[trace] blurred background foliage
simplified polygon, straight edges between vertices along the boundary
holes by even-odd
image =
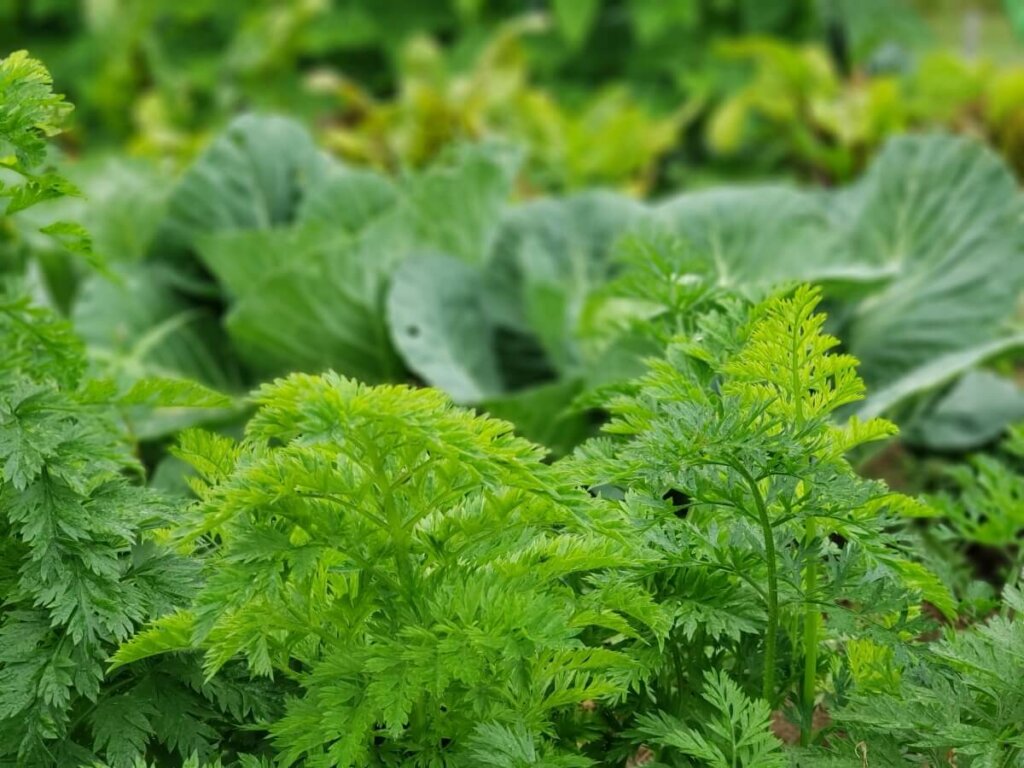
[[[248,108],[286,112],[316,125],[326,144],[343,157],[384,169],[424,165],[452,141],[502,135],[528,147],[523,190],[558,191],[596,184],[616,186],[636,194],[727,177],[787,173],[833,181],[851,178],[888,134],[911,128],[942,127],[981,135],[1021,169],[1024,133],[1020,55],[999,2],[941,0],[435,0],[10,0],[0,8],[0,50],[26,49],[48,63],[56,81],[78,107],[65,141],[71,150],[126,146],[134,154],[187,161],[231,115]]]
[[[849,179],[862,169],[866,159],[890,135],[910,130],[941,127],[981,137],[1002,153],[1020,174],[1024,169],[1024,65],[999,64],[988,58],[969,57],[944,50],[926,52],[917,58],[913,67],[885,69],[845,78],[823,48],[812,45],[798,46],[771,39],[759,38],[726,43],[719,47],[725,57],[751,63],[755,71],[748,84],[729,94],[716,108],[707,125],[706,139],[713,152],[763,169],[781,171],[787,168],[826,181]]]
[[[24,49],[45,62],[74,109],[57,141],[62,169],[81,192],[12,217],[0,215],[0,269],[27,273],[38,298],[73,318],[95,364],[125,381],[148,375],[185,376],[236,394],[288,370],[334,369],[367,381],[413,381],[441,386],[458,401],[488,408],[557,451],[568,450],[594,427],[586,398],[630,378],[713,286],[759,294],[796,279],[823,283],[836,331],[863,362],[876,410],[898,418],[907,444],[926,450],[961,451],[992,443],[1024,410],[1016,371],[1024,265],[1018,181],[1024,171],[1024,15],[1017,0],[258,0],[10,0],[0,6],[0,52]],[[86,267],[64,221],[86,225],[101,272]],[[139,439],[162,439],[184,422],[134,424]],[[960,134],[902,140],[906,132]]]

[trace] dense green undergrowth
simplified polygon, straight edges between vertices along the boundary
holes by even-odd
[[[1021,432],[1012,431],[1001,456],[981,455],[955,471],[941,496],[912,498],[859,475],[850,461],[897,431],[881,414],[898,405],[921,414],[950,379],[1019,342],[1003,328],[1019,287],[1013,274],[994,287],[978,278],[1021,247],[1016,191],[1000,161],[971,143],[944,137],[900,140],[860,183],[831,194],[779,188],[700,193],[648,206],[606,195],[508,204],[508,152],[469,146],[448,164],[397,180],[330,164],[292,122],[246,117],[208,150],[153,214],[143,199],[132,211],[153,237],[120,239],[133,252],[104,253],[117,229],[100,226],[93,241],[104,275],[90,277],[62,320],[35,250],[0,293],[0,765],[141,767],[540,766],[636,765],[726,768],[796,766],[1019,766],[1024,758],[1024,605],[1020,585]],[[77,251],[92,253],[81,233],[34,217],[76,190],[46,164],[43,149],[65,108],[38,62],[16,55],[0,65],[3,227],[23,237],[74,232]],[[184,466],[191,494],[163,494],[147,482],[148,439],[159,434]],[[551,420],[575,399],[610,416],[598,437]],[[547,362],[541,384],[569,390],[546,401],[527,372],[509,367],[535,353]],[[980,544],[999,554],[1002,567],[981,575],[963,567],[966,549]],[[559,439],[557,453],[516,433],[537,420]],[[134,291],[155,288],[178,304],[155,322],[145,313],[167,306]],[[208,385],[239,392],[266,378],[241,408]],[[115,316],[139,323],[126,355]],[[293,298],[268,311],[266,280]],[[798,247],[824,251],[821,261],[800,260]],[[583,378],[588,354],[605,378]],[[437,389],[400,383],[414,374]]]
[[[27,47],[47,61],[81,107],[75,133],[93,145],[126,140],[145,151],[188,151],[195,136],[245,104],[323,118],[337,111],[358,117],[368,102],[350,89],[329,95],[302,86],[325,73],[359,84],[372,100],[402,89],[410,72],[426,75],[417,82],[432,84],[449,74],[465,79],[465,62],[529,13],[545,23],[534,23],[519,55],[534,80],[560,102],[583,99],[594,84],[616,79],[670,112],[681,98],[702,99],[731,74],[715,56],[714,40],[752,34],[774,34],[797,40],[821,39],[838,24],[849,38],[851,59],[861,64],[885,41],[911,42],[922,29],[908,3],[886,3],[886,23],[880,23],[877,2],[820,4],[806,0],[778,0],[769,4],[738,0],[689,0],[667,3],[638,0],[556,0],[525,4],[508,0],[346,0],[270,0],[250,5],[203,0],[94,3],[87,0],[12,1],[0,9],[0,50]],[[466,99],[455,115],[436,108],[430,88],[415,101],[438,121],[424,134],[440,136],[456,124],[473,129],[477,98]],[[446,65],[439,68],[430,56],[408,55],[410,42],[419,52],[431,40],[444,41]],[[615,146],[628,153],[631,145],[625,136]],[[344,128],[345,120],[335,118],[333,127]]]
[[[520,182],[553,193],[599,183],[640,193],[717,180],[781,175],[841,182],[860,172],[886,138],[905,130],[939,128],[982,137],[1016,168],[1021,169],[1020,55],[1013,47],[1012,4],[986,0],[969,5],[933,0],[771,0],[537,0],[528,4],[506,0],[267,0],[256,3],[225,3],[212,0],[10,0],[0,11],[0,55],[25,47],[46,61],[78,106],[65,142],[74,153],[112,149],[163,159],[188,160],[241,109],[271,110],[296,115],[317,128],[318,140],[347,160],[380,168],[420,167],[452,143],[498,135],[526,146]]]
[[[926,505],[856,476],[843,456],[850,448],[893,432],[887,422],[832,421],[833,410],[863,395],[851,358],[831,352],[836,340],[822,334],[815,291],[802,290],[754,306],[726,297],[632,387],[614,399],[608,433],[561,462],[542,463],[543,450],[511,434],[511,425],[456,408],[438,391],[365,385],[334,375],[292,375],[257,392],[256,411],[240,443],[202,430],[183,433],[176,452],[195,467],[197,501],[173,512],[119,476],[98,474],[93,444],[82,496],[51,507],[8,503],[8,548],[26,549],[18,591],[49,595],[32,546],[43,547],[63,578],[95,579],[96,557],[110,558],[119,590],[67,608],[62,590],[50,606],[68,621],[49,625],[53,642],[69,651],[64,680],[88,714],[21,742],[21,764],[58,765],[93,753],[113,766],[188,750],[233,761],[240,743],[283,765],[582,765],[649,752],[665,765],[783,765],[782,722],[790,722],[803,746],[789,753],[798,764],[855,764],[863,742],[878,765],[913,765],[949,753],[1009,767],[1021,756],[1019,676],[1003,673],[1020,658],[1019,595],[1008,585],[1006,613],[929,643],[938,616],[955,617],[958,605],[948,587],[916,558],[911,519],[930,512]],[[24,609],[5,609],[4,633],[22,638],[3,659],[10,690],[34,691],[44,704],[69,706],[54,694],[46,646],[26,637]],[[13,474],[26,449],[16,445],[7,456],[4,495],[11,502],[32,491],[31,474]],[[74,457],[74,434],[59,433],[38,483]],[[101,684],[101,660],[147,616],[164,615],[119,648]],[[108,651],[91,651],[88,625],[114,632]],[[18,524],[25,519],[57,526],[48,538]],[[4,425],[6,437],[32,415],[25,407]],[[92,436],[113,451],[122,443],[114,430]],[[89,510],[89,528],[73,528],[77,508]],[[38,328],[46,314],[24,320]]]

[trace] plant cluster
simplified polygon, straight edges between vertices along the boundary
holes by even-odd
[[[597,185],[622,188],[633,194],[642,194],[656,184],[659,163],[675,144],[687,118],[693,118],[694,107],[681,108],[663,116],[654,115],[621,84],[602,88],[576,108],[563,105],[551,92],[530,84],[526,42],[545,29],[543,16],[529,16],[498,29],[467,71],[462,71],[432,38],[415,37],[402,49],[402,64],[394,98],[383,101],[351,79],[325,72],[310,76],[310,87],[336,95],[340,108],[323,135],[325,145],[344,160],[384,170],[423,167],[456,142],[500,136],[527,149],[519,185],[552,193]]]
[[[751,63],[754,73],[749,83],[725,97],[709,120],[706,134],[709,145],[719,155],[749,158],[757,154],[763,169],[780,164],[796,168],[805,175],[838,181],[854,177],[889,136],[911,129],[951,129],[982,137],[1005,157],[1018,175],[1024,170],[1024,69],[1019,65],[973,59],[944,51],[927,52],[907,71],[884,71],[848,78],[838,71],[827,51],[818,46],[799,46],[776,40],[759,38],[731,42],[722,46],[723,56]]]
[[[121,414],[136,409],[221,406],[226,399],[188,380],[141,379],[125,391],[112,382],[87,376],[85,350],[67,322],[34,302],[22,284],[6,279],[0,288],[0,446],[0,647],[0,763],[7,765],[83,765],[102,753],[116,766],[126,765],[142,754],[210,754],[240,738],[234,731],[221,733],[217,726],[268,714],[272,699],[244,680],[205,681],[193,659],[182,658],[134,668],[124,675],[109,675],[104,671],[111,655],[141,625],[191,599],[198,585],[196,564],[158,544],[149,533],[172,519],[174,508],[142,484],[143,469],[124,430]],[[3,217],[18,215],[37,203],[76,191],[57,172],[41,167],[47,137],[56,131],[67,104],[50,90],[49,75],[39,63],[19,52],[0,62],[0,147],[12,153],[3,164],[22,181],[1,188],[7,199]]]
[[[985,672],[955,673],[978,657],[996,665],[1019,644],[1020,624],[1011,613],[933,644],[924,640],[938,616],[955,617],[958,605],[943,581],[916,558],[908,520],[923,513],[923,504],[856,475],[844,456],[858,445],[890,436],[894,427],[883,420],[833,420],[836,410],[864,395],[853,357],[835,353],[836,339],[823,333],[817,291],[802,288],[754,305],[725,296],[639,380],[612,401],[608,436],[587,442],[571,457],[546,465],[536,445],[511,435],[511,425],[456,408],[439,392],[389,385],[370,387],[336,375],[291,375],[256,392],[257,409],[240,443],[202,430],[183,433],[176,451],[196,469],[196,502],[172,525],[166,539],[203,570],[202,585],[192,599],[130,640],[114,655],[114,670],[200,651],[207,679],[219,680],[227,663],[240,659],[251,677],[294,689],[281,716],[265,723],[281,765],[587,765],[603,760],[655,759],[662,765],[782,766],[789,760],[843,760],[866,743],[884,764],[907,765],[943,751],[1009,766],[1021,754],[1016,722],[1019,678],[1007,678],[998,696],[983,684]],[[956,689],[955,699],[939,694],[940,680]],[[965,727],[947,733],[949,717]],[[1007,611],[1018,599],[1010,587]]]
[[[154,173],[124,165],[100,167],[81,184],[93,197],[84,219],[120,281],[90,275],[68,299],[70,314],[92,350],[116,377],[178,374],[236,393],[288,371],[336,371],[369,382],[421,381],[445,390],[460,404],[484,406],[563,453],[592,431],[589,417],[572,403],[640,373],[643,356],[658,352],[668,337],[648,338],[650,321],[681,314],[664,287],[699,278],[726,289],[762,296],[793,281],[821,282],[832,310],[834,332],[859,359],[873,396],[866,406],[871,415],[891,414],[917,446],[964,450],[983,445],[1024,412],[1016,387],[1001,375],[968,375],[977,365],[1019,347],[1023,337],[1010,326],[1024,278],[1020,209],[1015,180],[997,156],[972,141],[946,136],[906,137],[891,141],[859,181],[828,193],[781,185],[689,191],[650,204],[600,190],[517,202],[513,196],[520,153],[492,143],[463,145],[422,170],[394,177],[341,164],[325,156],[299,124],[281,118],[249,115],[236,120],[173,185]],[[48,279],[54,297],[72,278]],[[972,419],[957,416],[967,406]]]
[[[686,164],[714,161],[699,145],[698,131],[677,132],[683,118],[701,118],[723,90],[730,91],[737,79],[734,64],[720,59],[711,40],[773,34],[795,42],[829,41],[838,62],[861,64],[886,45],[916,46],[924,27],[909,1],[726,0],[544,0],[526,5],[510,0],[274,0],[245,4],[195,0],[120,0],[98,3],[87,0],[11,0],[0,12],[0,53],[25,46],[46,60],[80,106],[73,129],[75,145],[93,148],[121,142],[137,153],[189,159],[215,129],[243,107],[289,112],[331,125],[325,136],[345,155],[387,164],[399,160],[422,161],[446,141],[497,129],[530,145],[529,180],[547,190],[597,181],[641,190],[660,180],[653,166],[671,148]],[[511,30],[534,28],[520,46]],[[593,97],[589,92],[610,82],[613,87]],[[443,40],[443,55],[429,40]]]
[[[1001,432],[1014,410],[1007,377],[971,369],[1022,343],[1004,327],[1022,287],[1020,201],[1005,165],[978,144],[941,135],[892,141],[861,181],[828,193],[781,187],[692,192],[649,205],[607,192],[509,203],[519,157],[501,144],[466,145],[429,167],[394,178],[331,161],[293,121],[243,116],[212,143],[169,191],[135,195],[146,172],[113,170],[114,191],[90,208],[98,258],[77,225],[60,224],[78,190],[47,162],[46,147],[68,109],[41,64],[20,52],[0,61],[0,222],[25,259],[7,266],[0,292],[0,763],[25,768],[580,768],[603,765],[733,768],[800,766],[1013,768],[1024,763],[1024,626],[1021,569],[1024,433],[1011,429],[1000,455],[981,454],[952,470],[940,493],[914,498],[858,473],[854,462],[898,431],[882,413],[895,413],[921,443],[974,447]],[[60,298],[30,238],[67,235],[100,271]],[[999,567],[973,573],[963,565],[973,546],[999,554]],[[989,400],[968,425],[954,417],[968,397]],[[584,418],[587,407],[608,414],[598,436]]]

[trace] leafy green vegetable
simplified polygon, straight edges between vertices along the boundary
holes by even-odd
[[[184,433],[180,453],[198,470],[200,500],[178,529],[179,541],[192,543],[207,576],[191,610],[142,633],[117,653],[116,665],[130,664],[158,652],[180,650],[186,640],[204,652],[206,675],[213,677],[232,657],[243,655],[254,677],[296,677],[302,689],[273,728],[282,761],[308,760],[328,765],[463,763],[483,727],[509,728],[536,740],[570,705],[623,692],[639,668],[613,645],[583,644],[582,632],[628,632],[630,609],[587,578],[629,564],[636,555],[614,514],[595,515],[588,496],[564,483],[540,461],[543,450],[510,434],[510,425],[453,408],[440,392],[392,386],[371,388],[332,374],[316,377],[297,374],[261,388],[256,397],[259,408],[240,444],[199,432]]]
[[[496,332],[485,309],[482,273],[457,259],[441,255],[412,256],[395,273],[388,295],[388,319],[396,345],[411,369],[424,379],[448,392],[456,402],[475,403],[504,392],[493,336]]]
[[[950,451],[966,451],[993,443],[1004,433],[1007,425],[1024,419],[1024,393],[1013,380],[986,370],[972,370],[961,377],[948,391],[942,392],[937,400],[921,417],[905,419],[907,423],[901,434],[905,443],[926,449]]]
[[[1024,529],[1024,432],[1024,426],[1019,425],[1010,431],[1002,446],[1002,455],[979,454],[971,457],[968,462],[948,468],[948,478],[954,482],[952,488],[937,495],[934,504],[937,511],[943,515],[955,534],[955,540],[959,545],[976,544],[1005,551],[1007,562],[1003,570],[1012,584],[1022,556],[1019,550],[1019,542]]]
[[[282,118],[246,116],[235,121],[210,146],[182,178],[170,199],[168,216],[161,230],[162,248],[189,248],[201,234],[224,230],[267,229],[292,221],[303,188],[307,188],[322,166],[321,157],[307,132],[294,122]]]
[[[628,509],[652,529],[664,563],[655,574],[659,601],[676,608],[676,620],[659,663],[665,676],[656,705],[679,712],[693,699],[682,678],[703,670],[711,658],[717,668],[742,676],[742,685],[757,681],[763,699],[771,705],[795,704],[803,744],[811,743],[813,714],[821,691],[822,671],[819,662],[826,640],[879,632],[891,637],[915,626],[908,608],[915,596],[927,599],[951,617],[956,605],[940,580],[914,561],[899,539],[897,518],[915,504],[877,482],[858,478],[843,456],[854,447],[892,435],[895,427],[883,420],[833,422],[836,410],[863,397],[864,387],[851,356],[833,352],[839,340],[822,332],[825,316],[815,312],[820,294],[804,286],[789,297],[774,297],[750,310],[728,299],[701,321],[692,337],[677,342],[630,391],[611,402],[613,418],[606,431],[620,439],[585,444],[576,460],[594,488],[618,488]],[[660,731],[668,746],[697,750],[704,737],[675,734],[675,727]],[[699,757],[713,753],[712,746],[700,746]]]
[[[30,57],[21,49],[0,60],[0,202],[6,203],[0,213],[0,223],[7,225],[9,217],[41,203],[79,194],[78,189],[63,176],[44,166],[47,154],[47,139],[61,131],[63,120],[72,108],[61,95],[52,93],[52,78],[42,63]],[[93,252],[89,235],[78,223],[60,220],[36,227],[38,231],[56,241],[66,250],[84,257],[96,267],[103,263]]]
[[[1012,313],[1024,281],[1024,262],[1019,258],[1024,245],[1020,220],[1021,205],[1015,180],[997,156],[972,142],[940,136],[890,141],[861,181],[842,195],[838,203],[847,223],[844,245],[874,265],[893,265],[898,269],[892,282],[857,304],[843,331],[851,351],[863,360],[866,379],[874,383],[889,381],[942,354],[978,346],[993,338]]]
[[[60,132],[65,116],[73,109],[61,96],[52,92],[52,78],[42,63],[29,57],[26,51],[16,51],[3,59],[0,65],[0,133],[2,137],[3,165],[9,168],[26,172],[41,164],[45,158],[48,138]]]
[[[451,75],[476,53],[474,37],[448,61],[420,40],[390,42],[414,70],[393,102],[365,103],[366,93],[346,90],[356,117],[325,129],[335,142],[356,137],[382,145],[341,148],[419,158],[392,176],[350,167],[327,155],[297,121],[252,114],[233,120],[173,183],[156,165],[84,162],[78,176],[96,197],[79,204],[75,187],[47,164],[48,142],[68,110],[41,64],[18,52],[0,61],[0,222],[3,268],[26,278],[0,287],[0,765],[125,768],[319,766],[532,767],[639,766],[1016,766],[1024,757],[1020,586],[1024,437],[1018,426],[1002,447],[953,466],[924,501],[857,474],[850,462],[903,424],[911,446],[964,450],[994,439],[1022,409],[1007,357],[1022,344],[1013,326],[1024,275],[1021,198],[1003,162],[976,143],[940,135],[892,140],[859,182],[824,192],[779,185],[694,191],[649,204],[603,190],[526,201],[538,188],[568,188],[597,179],[653,184],[651,161],[698,103],[656,122],[623,91],[611,90],[564,109],[524,81],[526,56],[554,70],[608,42],[607,3],[555,4],[552,50],[488,46],[468,82]],[[200,88],[225,112],[273,78],[280,60],[332,51],[340,38],[374,40],[367,8],[300,3],[269,16],[254,8],[225,69],[233,83]],[[123,90],[153,89],[136,116],[153,127],[178,88],[160,58],[166,29],[241,13],[199,4],[89,7],[127,41],[109,56]],[[725,8],[740,28],[772,28],[802,16],[797,5],[626,2],[616,12],[655,59]],[[87,249],[88,233],[77,222],[89,223],[111,268],[87,276],[66,251]],[[981,109],[1012,119],[1016,84],[998,83]],[[451,137],[527,135],[525,152],[489,141],[449,147]],[[495,9],[459,0],[457,13],[485,30]],[[767,47],[796,80],[816,63]],[[189,156],[192,142],[174,131],[158,140]],[[941,89],[923,92],[913,110],[941,102]],[[726,111],[714,127],[728,134],[740,116]],[[234,395],[276,374],[253,393],[246,406]],[[849,158],[828,152],[824,160],[843,172]],[[950,93],[974,86],[951,76]]]
[[[269,713],[273,701],[248,683],[228,679],[213,685],[203,682],[188,658],[140,667],[111,679],[104,674],[104,660],[141,624],[189,600],[199,583],[196,565],[154,541],[151,532],[174,517],[167,502],[134,482],[143,472],[117,418],[123,409],[202,408],[231,404],[228,399],[192,381],[141,378],[125,392],[115,383],[86,378],[85,350],[66,322],[37,305],[6,280],[0,289],[0,462],[0,594],[0,763],[30,766],[82,765],[102,756],[115,768],[131,765],[157,742],[170,754],[210,753],[235,739],[223,726]],[[52,131],[63,102],[49,95],[49,78],[39,64],[16,53],[2,62],[3,78],[0,142],[15,147],[16,162],[38,162],[43,152],[42,136]]]
[[[1024,621],[1019,617],[1024,606],[1019,590],[1011,587],[1004,593],[1005,605],[1001,613],[985,623],[962,632],[950,632],[934,646],[930,662],[905,669],[895,684],[854,697],[848,708],[840,712],[840,726],[849,732],[849,740],[864,744],[868,757],[884,765],[903,766],[954,759],[961,765],[1008,767],[1019,763],[1024,755],[1024,741],[1019,724],[1024,711],[1021,662],[1024,645]],[[852,760],[838,765],[856,765]]]
[[[1019,203],[1014,182],[997,158],[970,141],[942,136],[903,138],[890,143],[862,181],[828,194],[777,186],[685,193],[649,207],[615,194],[599,192],[509,204],[516,155],[492,144],[469,146],[450,152],[438,164],[395,180],[343,166],[321,154],[300,126],[280,118],[249,116],[238,120],[202,155],[177,185],[142,270],[148,288],[167,297],[136,309],[90,280],[75,313],[91,340],[118,334],[119,316],[154,311],[153,318],[128,337],[130,343],[164,334],[165,323],[194,304],[208,318],[211,293],[227,305],[222,321],[231,345],[249,375],[234,373],[232,357],[211,332],[199,345],[184,338],[208,320],[180,324],[166,353],[185,345],[200,366],[177,354],[176,372],[228,387],[297,369],[315,373],[330,368],[369,382],[401,381],[416,376],[468,404],[515,397],[536,385],[578,382],[584,392],[631,377],[649,348],[630,321],[655,312],[660,281],[682,275],[757,298],[790,281],[820,281],[832,303],[835,332],[859,359],[875,394],[865,409],[909,419],[905,403],[954,379],[1012,342],[1001,333],[1024,281]],[[1002,426],[996,412],[988,422],[954,437],[960,444],[977,445]],[[643,258],[614,260],[615,244],[627,233]],[[664,262],[656,274],[645,266],[659,249]],[[164,302],[181,310],[155,311]],[[629,297],[614,294],[628,283]],[[952,447],[936,432],[939,447]]]
[[[1020,198],[1013,178],[995,155],[969,140],[938,135],[895,139],[888,144],[860,181],[842,190],[826,194],[771,187],[687,193],[654,208],[655,231],[681,239],[684,247],[665,250],[666,259],[679,261],[670,272],[688,272],[757,296],[789,281],[822,282],[834,305],[834,329],[850,351],[863,361],[863,376],[875,392],[864,413],[878,416],[921,392],[931,390],[1000,352],[1018,346],[1018,335],[1005,333],[1024,283]],[[645,288],[630,291],[658,295],[652,276]],[[958,439],[977,445],[978,434],[963,434]]]
[[[724,60],[748,62],[754,74],[739,88],[731,82],[707,122],[705,137],[721,162],[728,158],[748,164],[762,173],[777,170],[845,182],[858,174],[871,156],[891,137],[910,130],[952,129],[982,138],[1019,172],[1024,158],[1020,129],[1024,115],[1019,100],[1023,71],[1018,62],[1006,62],[953,50],[929,48],[918,53],[882,46],[872,67],[853,73],[841,72],[841,62],[820,44],[798,45],[779,39],[759,37],[721,42],[718,52]],[[842,1],[833,6],[843,6],[843,16],[886,18],[884,36],[893,35],[891,8],[878,0]],[[856,36],[857,19],[846,30]]]
[[[225,399],[192,382],[149,379],[120,394],[114,386],[82,379],[85,362],[81,347],[65,323],[6,290],[0,303],[0,335],[7,353],[0,369],[0,545],[4,553],[1,577],[5,602],[0,617],[3,650],[0,654],[0,758],[34,766],[78,765],[95,755],[105,755],[112,766],[127,766],[155,740],[184,756],[195,750],[207,755],[222,741],[219,725],[268,710],[254,688],[228,680],[211,687],[197,678],[198,669],[186,661],[173,660],[109,679],[102,673],[105,658],[142,623],[188,600],[198,584],[195,565],[152,541],[149,531],[167,523],[174,514],[166,502],[130,481],[128,476],[142,473],[121,434],[115,416],[117,407],[204,407],[225,405]]]
[[[640,717],[638,729],[640,735],[679,753],[699,760],[710,768],[781,768],[788,764],[780,743],[769,730],[771,710],[763,701],[749,699],[737,685],[722,673],[707,672],[705,676],[705,689],[702,695],[718,716],[699,730],[690,729],[680,720],[664,713]]]

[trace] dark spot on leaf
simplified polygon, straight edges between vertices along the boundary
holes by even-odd
[[[675,515],[679,518],[686,518],[689,508],[692,503],[692,499],[686,494],[678,489],[673,488],[666,491],[661,498],[671,502],[675,508]]]

